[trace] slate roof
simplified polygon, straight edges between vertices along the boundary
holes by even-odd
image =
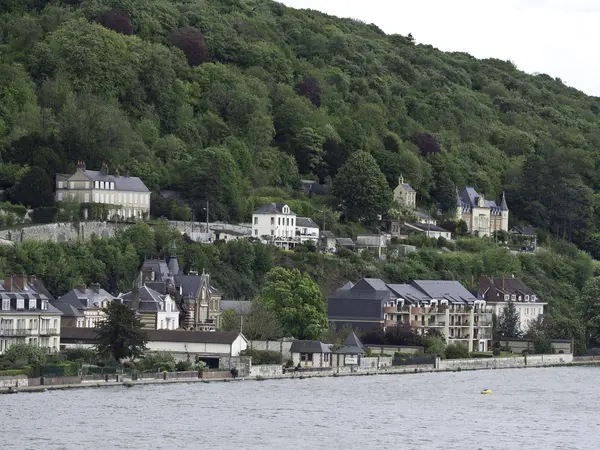
[[[338,244],[344,247],[354,247],[357,245],[349,238],[337,238],[336,240]]]
[[[292,344],[290,348],[290,353],[331,353],[331,349],[320,341],[316,340],[295,340]]]
[[[300,185],[301,189],[304,193],[308,195],[312,194],[317,195],[325,195],[325,187],[316,181],[312,180],[300,180]]]
[[[288,205],[285,203],[270,203],[263,205],[254,211],[254,214],[283,214],[283,207]],[[295,213],[290,209],[289,215],[295,215]]]
[[[5,280],[0,279],[0,315],[4,314],[35,315],[39,315],[41,310],[46,314],[57,315],[62,315],[62,312],[51,304],[49,300],[52,300],[46,294],[34,286],[39,283],[29,282],[24,283],[24,289],[18,288],[13,280],[13,287],[10,289],[5,288]],[[24,299],[24,309],[17,309],[17,300]],[[9,300],[9,309],[2,309],[5,298]],[[35,309],[30,309],[29,300],[35,300]],[[45,302],[46,309],[42,309]]]
[[[415,192],[415,190],[409,185],[411,184],[406,183],[402,183],[402,185],[406,190],[408,192]]]
[[[241,314],[247,314],[250,310],[252,305],[252,301],[247,301],[241,300],[243,301],[231,300],[221,300],[220,305],[221,311],[229,310],[233,310]]]
[[[139,288],[139,303],[138,312],[157,312],[161,311],[160,304],[164,302],[164,296],[158,292],[146,285]],[[118,298],[122,299],[124,304],[130,305],[133,295],[133,291],[120,294]]]
[[[524,236],[537,236],[537,229],[533,227],[525,226],[527,227],[520,227],[514,226],[510,231],[511,234],[516,234]]]
[[[112,301],[117,298],[102,288],[83,288],[85,289],[75,288],[53,302],[53,305],[61,311],[65,317],[79,317],[84,315],[78,311],[89,310],[96,310],[102,308],[101,302],[106,301]],[[75,313],[76,310],[80,313]]]
[[[406,223],[405,225],[409,227],[409,228],[413,228],[424,232],[431,231],[431,232],[435,231],[440,232],[450,233],[450,231],[436,225],[431,224],[415,223]]]
[[[478,207],[478,203],[480,195],[472,186],[468,186],[461,192],[457,191],[457,206],[461,208],[463,213],[470,213],[473,207]],[[484,200],[484,207],[489,208],[492,215],[500,215],[502,210],[508,210],[505,198],[503,193],[502,205],[498,206],[496,202],[491,200]]]
[[[524,284],[520,279],[512,277],[492,277],[482,276],[479,281],[479,296],[490,302],[504,302],[504,295],[516,295],[516,301],[525,302],[525,297],[526,295],[530,297],[537,294]],[[518,300],[520,296],[522,300]]]
[[[329,231],[321,231],[321,234],[324,238],[329,239],[335,239],[335,236],[333,232]]]
[[[179,265],[171,264],[172,268],[176,268],[180,272],[173,276],[177,289],[181,288],[182,295],[185,297],[191,296],[193,297],[197,296],[202,284],[202,275],[184,275],[179,269]],[[145,283],[147,284],[167,281],[170,271],[169,266],[165,260],[145,260],[142,267],[147,267],[153,270],[155,274],[155,281]],[[216,294],[220,292],[215,286],[211,285],[209,287],[211,294]],[[171,257],[170,262],[177,257]],[[151,287],[156,286],[158,287],[158,285],[151,285]],[[155,290],[160,291],[162,288]]]
[[[149,192],[149,190],[139,177],[133,177],[109,175],[105,175],[100,171],[84,170],[85,174],[93,181],[111,181],[115,183],[115,190],[131,191],[138,192]]]
[[[363,354],[365,353],[363,344],[353,331],[351,331],[344,341],[344,345],[338,350],[334,353],[345,354]]]
[[[297,227],[310,228],[319,228],[317,224],[314,222],[312,218],[300,217],[296,217],[296,225]]]

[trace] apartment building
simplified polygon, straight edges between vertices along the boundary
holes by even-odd
[[[50,304],[51,298],[39,280],[32,276],[20,275],[13,276],[7,275],[0,282],[0,354],[4,353],[13,343],[26,343],[36,345],[45,348],[49,353],[58,352],[60,348],[60,334],[61,312]]]
[[[374,329],[401,326],[410,326],[417,334],[424,335],[431,329],[439,331],[446,339],[447,343],[461,342],[467,345],[470,351],[488,351],[491,345],[492,333],[492,311],[484,299],[478,299],[459,283],[455,281],[433,280],[416,280],[409,284],[387,284],[380,279],[365,278],[356,284],[348,283],[328,299],[328,315],[329,321],[342,326],[346,324],[368,331]]]

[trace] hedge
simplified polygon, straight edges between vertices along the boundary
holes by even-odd
[[[275,364],[282,364],[282,354],[276,351],[266,350],[247,349],[240,352],[240,356],[248,356],[252,357],[252,365]]]
[[[23,370],[2,370],[4,371],[0,371],[0,376],[12,376],[23,375],[27,375],[27,371]]]

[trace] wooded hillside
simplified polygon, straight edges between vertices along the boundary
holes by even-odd
[[[505,189],[512,220],[522,220],[574,241],[594,255],[600,256],[600,174],[600,99],[590,97],[547,75],[525,75],[507,61],[476,59],[464,53],[444,53],[400,35],[386,35],[375,26],[309,11],[295,10],[267,0],[8,0],[0,3],[0,189],[9,189],[14,203],[27,198],[20,183],[51,188],[55,173],[73,170],[77,160],[84,159],[89,168],[97,168],[106,160],[111,171],[118,169],[141,177],[152,190],[167,188],[186,190],[195,202],[212,201],[211,219],[247,220],[254,204],[250,191],[288,197],[300,177],[332,180],[351,154],[362,149],[373,156],[391,187],[402,173],[418,193],[421,205],[434,201],[448,208],[452,205],[455,188],[471,184],[488,198],[498,198]]]

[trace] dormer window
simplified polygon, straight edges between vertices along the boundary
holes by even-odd
[[[10,299],[2,299],[2,310],[6,311],[10,309]]]
[[[518,300],[521,301],[522,301],[522,297],[523,296],[519,295]]]
[[[525,295],[525,301],[529,301],[529,295]]]
[[[18,298],[17,301],[17,308],[18,310],[22,310],[25,309],[24,299],[22,298]]]
[[[516,295],[513,294],[511,297],[512,301],[515,301],[516,299]]]
[[[36,309],[36,299],[29,299],[29,309],[32,310]]]
[[[110,189],[113,190],[115,189],[115,184],[114,182],[110,182]]]
[[[282,210],[284,214],[288,214],[289,212],[289,208],[288,206],[284,206]]]
[[[105,189],[105,185],[104,181],[100,181],[100,189]]]
[[[507,301],[509,300],[509,295],[504,295],[504,300]]]
[[[48,301],[46,300],[42,300],[41,305],[41,309],[43,310],[47,310],[48,308]]]
[[[538,298],[534,295],[531,296],[532,301],[536,301],[537,299]]]
[[[94,181],[94,187],[95,189],[99,189],[99,183],[98,181]]]

